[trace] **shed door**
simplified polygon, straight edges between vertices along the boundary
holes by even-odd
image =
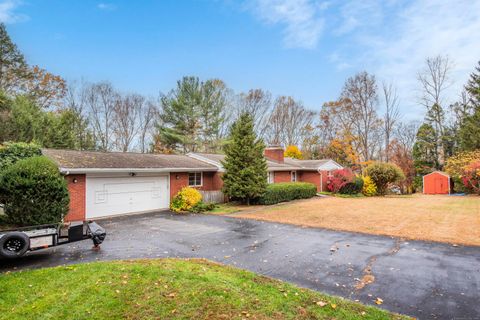
[[[435,182],[435,193],[437,194],[441,194],[445,193],[444,183],[444,179],[440,178],[436,178],[434,182]]]
[[[131,213],[164,209],[169,208],[168,176],[142,177],[87,177],[86,184],[86,217],[87,219]]]

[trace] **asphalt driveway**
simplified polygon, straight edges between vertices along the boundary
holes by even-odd
[[[424,319],[480,319],[480,247],[467,247],[417,241],[405,241],[387,237],[300,227],[265,222],[208,215],[192,215],[182,216],[163,211],[162,213],[128,216],[101,221],[109,234],[100,252],[92,252],[90,240],[31,254],[17,261],[0,261],[0,271],[44,267],[101,260],[172,257],[202,257],[295,283],[301,286],[371,304],[377,297],[383,299],[382,308]]]

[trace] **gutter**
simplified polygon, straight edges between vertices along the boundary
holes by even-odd
[[[65,175],[74,174],[100,173],[129,173],[133,172],[138,173],[159,173],[182,172],[193,172],[197,171],[208,172],[214,172],[218,171],[217,168],[67,168],[59,167],[60,173]]]

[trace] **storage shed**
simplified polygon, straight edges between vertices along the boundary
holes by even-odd
[[[446,173],[439,171],[435,171],[431,173],[423,176],[423,194],[450,194],[452,189],[450,176]]]

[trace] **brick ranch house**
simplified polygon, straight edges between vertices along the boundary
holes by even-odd
[[[67,182],[70,195],[70,211],[64,220],[73,221],[100,218],[124,214],[139,213],[167,209],[173,196],[183,187],[189,186],[205,191],[220,191],[223,185],[222,176],[224,170],[220,162],[225,156],[216,154],[192,153],[185,155],[142,154],[134,153],[77,151],[71,150],[42,149],[42,153],[56,163]],[[268,168],[268,183],[274,183],[296,181],[310,182],[316,185],[319,192],[325,190],[327,178],[332,171],[343,167],[332,160],[298,160],[284,157],[284,150],[280,147],[271,147],[264,150]]]

